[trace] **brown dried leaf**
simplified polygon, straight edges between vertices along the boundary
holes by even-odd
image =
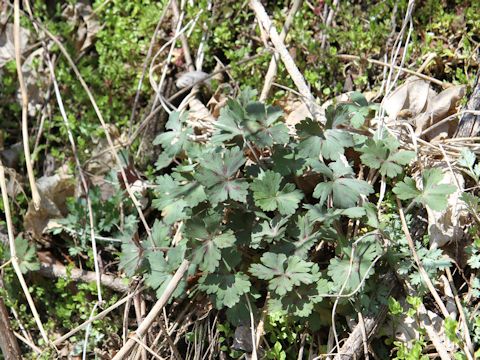
[[[0,35],[0,69],[8,62],[15,59],[15,50],[13,36],[13,24],[8,23]],[[20,28],[20,42],[21,54],[25,51],[29,38],[30,32],[24,28]]]
[[[465,94],[465,85],[460,85],[447,88],[434,97],[429,99],[426,111],[415,118],[416,130],[416,135],[420,134],[425,129],[433,125],[442,120],[456,111],[456,106],[458,102]],[[428,134],[428,139],[435,139],[443,135],[445,137],[449,135],[450,125],[448,122]]]
[[[396,119],[400,111],[405,110],[409,110],[414,116],[422,112],[426,106],[428,98],[432,94],[429,85],[429,83],[424,80],[414,77],[410,77],[404,84],[400,86],[386,98],[383,100],[383,106],[391,119]]]
[[[77,26],[76,42],[75,46],[78,52],[84,51],[93,44],[93,40],[101,27],[94,12],[89,4],[82,2],[78,2],[74,5],[70,4],[64,10],[62,15],[71,23]]]
[[[74,195],[75,185],[72,177],[63,177],[58,175],[47,177],[42,177],[37,180],[37,187],[41,198],[40,209],[36,211],[32,201],[29,203],[27,212],[24,218],[24,227],[26,231],[32,234],[35,239],[41,241],[44,231],[47,227],[49,220],[56,218],[61,218],[67,214],[66,199]]]

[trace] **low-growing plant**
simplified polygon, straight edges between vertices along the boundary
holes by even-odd
[[[163,133],[154,142],[164,148],[157,165],[155,197],[152,204],[162,214],[152,228],[152,241],[144,241],[141,246],[130,240],[123,242],[120,263],[129,276],[138,273],[145,273],[146,281],[160,295],[184,258],[191,260],[189,274],[200,274],[195,289],[207,293],[216,309],[226,309],[229,320],[235,324],[249,321],[248,313],[267,300],[268,311],[303,322],[317,322],[317,312],[325,298],[337,293],[354,294],[366,286],[385,253],[380,238],[389,234],[398,242],[398,233],[381,230],[373,204],[368,201],[374,192],[372,184],[358,177],[359,165],[395,181],[415,154],[409,151],[400,150],[398,142],[381,134],[374,139],[356,133],[367,127],[371,115],[370,106],[360,94],[354,94],[351,102],[328,108],[326,124],[307,119],[297,124],[294,136],[281,119],[282,113],[278,108],[254,101],[255,91],[247,89],[222,109],[212,137],[207,141],[196,141],[195,132],[186,122],[187,114],[172,113]],[[414,183],[408,183],[411,197],[420,204],[437,208],[444,205],[452,188],[438,184],[439,178],[434,174],[425,180],[424,189],[420,192]],[[322,243],[333,245],[336,254],[323,264],[318,260]],[[186,277],[173,296],[184,296]],[[438,260],[439,254],[421,254],[422,259]],[[354,222],[359,230],[353,237],[349,230]],[[357,164],[343,156],[347,151]],[[434,201],[430,199],[430,189],[435,192]],[[430,266],[436,272],[440,263]]]

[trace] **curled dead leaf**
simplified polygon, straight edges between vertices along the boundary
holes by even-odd
[[[57,175],[46,177],[42,177],[37,180],[37,186],[41,199],[40,208],[36,211],[32,201],[30,201],[27,212],[24,218],[24,229],[28,232],[38,241],[42,241],[44,232],[47,228],[50,220],[63,217],[67,214],[66,200],[74,195],[75,187],[75,183],[73,177],[65,177]]]
[[[62,14],[70,23],[77,27],[76,40],[75,46],[78,52],[84,51],[91,46],[96,35],[101,29],[100,23],[98,21],[96,15],[93,11],[92,6],[86,3],[80,1],[73,5],[71,4],[66,7]]]
[[[453,86],[444,90],[435,96],[430,98],[426,109],[423,113],[418,115],[415,119],[416,130],[416,134],[421,135],[422,131],[456,112],[456,107],[458,102],[465,94],[465,85],[460,85],[458,86]],[[437,139],[440,137],[446,138],[450,135],[452,135],[456,128],[456,124],[454,124],[454,118],[452,121],[441,126],[429,132],[427,140]]]
[[[0,69],[8,62],[15,59],[15,50],[13,36],[13,24],[8,23],[0,34]],[[29,39],[30,33],[26,28],[20,27],[20,46],[22,54],[25,50]]]
[[[396,119],[400,111],[407,109],[416,116],[426,108],[427,101],[428,97],[432,95],[429,84],[427,81],[414,77],[409,77],[405,83],[397,88],[387,97],[383,101],[382,105],[391,119]]]

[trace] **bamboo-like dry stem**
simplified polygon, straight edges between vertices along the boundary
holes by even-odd
[[[22,135],[25,160],[27,171],[30,188],[31,190],[33,203],[36,210],[40,209],[41,198],[36,185],[33,169],[29,145],[28,122],[28,95],[23,75],[21,57],[20,25],[20,17],[19,0],[14,0],[14,42],[16,66],[22,102]]]
[[[127,342],[119,351],[112,360],[117,360],[124,359],[129,354],[136,342],[134,338],[141,339],[160,313],[170,298],[184,275],[188,269],[189,264],[189,260],[184,260],[166,287],[164,292],[155,304],[136,331],[132,334]]]

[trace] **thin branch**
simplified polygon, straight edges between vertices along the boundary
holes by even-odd
[[[97,276],[95,272],[84,270],[77,268],[67,270],[67,268],[60,264],[52,264],[44,262],[41,262],[39,272],[43,276],[50,278],[67,278],[74,281],[81,281],[87,283],[96,281]],[[123,293],[129,291],[129,286],[125,283],[124,279],[110,275],[103,274],[101,278],[101,284],[105,287],[117,292]]]
[[[144,290],[144,286],[137,291],[133,292],[101,312],[65,334],[56,339],[53,343],[55,345],[60,345],[64,341],[85,328],[91,323],[97,320],[101,319],[109,313],[117,308],[122,305],[134,296],[140,292]]]
[[[389,64],[385,62],[369,58],[363,58],[359,56],[344,54],[338,54],[337,56],[340,60],[349,61],[355,60],[360,61],[364,60],[370,63],[378,65],[385,67],[392,67],[397,70],[401,73],[402,72],[412,75],[416,76],[427,81],[431,82],[444,88],[448,87],[450,84],[441,81],[432,77],[423,74],[400,66],[394,65]]]
[[[249,3],[255,14],[260,24],[268,34],[275,48],[278,52],[283,63],[284,63],[285,67],[299,91],[304,97],[306,100],[306,104],[313,118],[317,120],[319,119],[319,106],[316,104],[315,99],[308,86],[303,76],[296,65],[292,57],[285,46],[276,29],[272,23],[262,4],[259,0],[250,0]]]
[[[278,53],[274,53],[270,62],[269,67],[266,74],[264,83],[259,100],[261,101],[265,101],[267,97],[274,80],[277,73],[277,64],[280,58]],[[302,4],[303,0],[294,0],[291,8],[288,14],[282,29],[280,36],[281,41],[285,40],[291,25],[293,22],[295,15]]]
[[[8,235],[11,258],[13,267],[21,286],[41,335],[44,341],[48,344],[49,340],[37,310],[34,302],[19,266],[15,245],[13,230],[13,225],[10,210],[9,200],[8,198],[4,167],[0,160],[0,185],[3,203]]]
[[[435,300],[442,313],[445,318],[449,317],[449,313],[446,307],[440,297],[427,273],[424,268],[420,260],[416,251],[414,242],[410,234],[406,221],[402,206],[400,200],[396,198],[397,202],[398,210],[400,217],[403,231],[407,239],[408,244],[417,267],[420,274],[427,287]]]
[[[23,75],[21,59],[20,22],[20,17],[19,0],[14,0],[14,42],[16,66],[22,101],[22,135],[26,166],[30,186],[32,194],[32,198],[35,210],[39,210],[40,206],[41,198],[36,185],[32,163],[29,145],[28,122],[28,95]]]
[[[149,313],[141,324],[137,329],[130,337],[126,344],[118,352],[112,360],[117,360],[124,359],[130,352],[135,344],[134,338],[141,339],[145,333],[150,327],[162,310],[168,301],[186,272],[189,266],[189,261],[185,259],[169,282],[163,294],[157,301]]]

